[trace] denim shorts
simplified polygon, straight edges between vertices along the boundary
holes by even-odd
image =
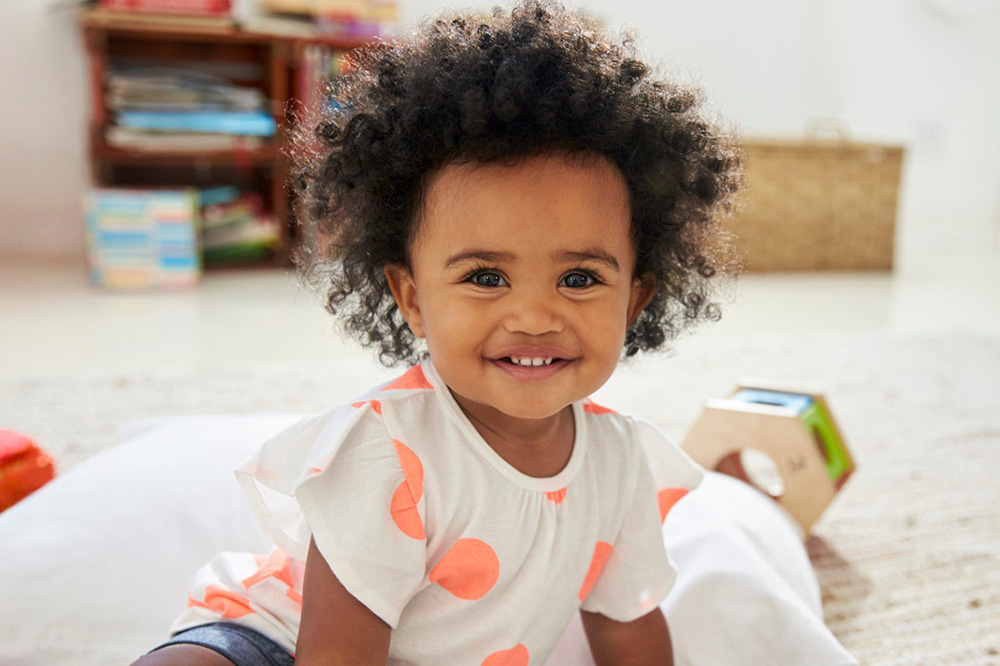
[[[222,655],[238,666],[294,666],[294,658],[282,647],[259,632],[239,625],[227,623],[210,623],[179,632],[166,642],[152,651],[175,644],[192,644],[210,649]]]

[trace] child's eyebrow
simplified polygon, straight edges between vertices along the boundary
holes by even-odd
[[[620,270],[620,266],[615,256],[600,248],[589,248],[582,251],[565,251],[555,254],[553,258],[558,261],[596,261],[607,265],[614,270]]]
[[[470,249],[451,256],[445,261],[445,268],[449,268],[457,264],[467,261],[478,261],[484,263],[490,263],[494,264],[504,262],[514,262],[517,258],[512,252],[493,251],[478,249]]]
[[[518,259],[513,252],[495,251],[480,249],[471,249],[460,252],[449,257],[445,262],[445,268],[449,268],[457,264],[468,261],[476,261],[493,264],[504,263],[514,263]],[[602,263],[616,271],[620,270],[620,265],[615,256],[600,248],[590,248],[580,251],[573,251],[567,250],[554,253],[553,260],[557,262],[572,262],[595,261]]]

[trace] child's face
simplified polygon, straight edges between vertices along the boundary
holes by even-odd
[[[514,166],[471,164],[446,166],[432,178],[410,254],[411,270],[395,266],[386,271],[400,308],[415,336],[426,338],[431,360],[463,409],[487,423],[511,423],[503,418],[542,419],[554,416],[572,402],[590,395],[610,377],[620,357],[626,331],[653,295],[653,285],[634,278],[635,253],[631,242],[629,192],[618,170],[603,158],[581,161],[555,154],[529,158]]]

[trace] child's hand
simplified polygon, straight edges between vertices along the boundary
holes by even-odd
[[[303,607],[296,648],[295,666],[321,665],[326,666],[384,666],[388,655],[391,628],[345,589],[318,550],[311,540],[307,559],[303,587]]]
[[[599,614],[581,611],[583,624],[594,660],[597,666],[673,666],[672,646],[669,631],[661,610],[657,608],[648,614],[632,622],[618,622]]]

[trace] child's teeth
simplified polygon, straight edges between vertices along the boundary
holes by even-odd
[[[527,367],[534,367],[551,364],[554,359],[551,357],[544,358],[540,357],[536,358],[528,357],[510,357],[510,360],[515,364]]]

